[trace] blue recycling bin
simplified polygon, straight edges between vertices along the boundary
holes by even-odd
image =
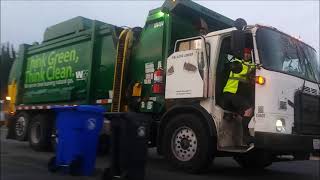
[[[95,165],[97,146],[100,131],[102,127],[103,123],[103,116],[104,108],[99,106],[79,105],[80,106],[55,107],[54,110],[56,113],[56,125],[58,136],[58,141],[56,151],[56,156],[50,160],[48,168],[52,171],[54,170],[61,169],[67,170],[70,174],[77,175],[83,175],[88,176],[92,175],[95,169]]]

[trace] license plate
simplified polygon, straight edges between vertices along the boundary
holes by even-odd
[[[320,139],[313,139],[313,149],[315,150],[319,150],[320,148]]]

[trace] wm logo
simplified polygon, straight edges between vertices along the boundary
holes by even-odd
[[[76,80],[85,80],[88,74],[88,70],[82,70],[80,71],[76,71]]]

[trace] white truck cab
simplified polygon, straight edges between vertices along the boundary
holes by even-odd
[[[196,119],[201,116],[184,116],[186,122],[178,124],[171,135],[171,155],[167,156],[171,161],[177,160],[176,165],[196,169],[201,163],[206,164],[207,160],[200,161],[202,157],[197,157],[197,164],[193,162],[193,157],[199,156],[196,151],[202,151],[207,159],[217,156],[226,152],[231,154],[239,164],[245,167],[265,167],[271,164],[277,155],[293,155],[294,159],[306,159],[312,151],[320,151],[320,97],[319,72],[317,72],[317,58],[316,51],[309,45],[274,28],[260,25],[253,25],[240,30],[233,28],[212,32],[206,35],[177,41],[175,47],[175,52],[167,58],[166,75],[166,84],[165,97],[167,101],[184,106],[188,104],[197,104],[207,116],[213,122],[209,127],[208,134],[212,139],[205,143],[212,143],[211,154],[199,148],[198,144],[208,139],[199,139],[203,136],[193,124],[188,122],[187,118]],[[228,65],[232,58],[241,58],[243,47],[251,47],[252,60],[255,65],[255,72],[252,81],[252,104],[254,108],[254,114],[249,124],[250,133],[253,138],[253,143],[249,144],[242,142],[242,129],[241,118],[223,105],[223,89],[229,76]],[[233,114],[233,120],[224,119],[226,114]],[[185,113],[192,113],[191,109],[186,108]]]

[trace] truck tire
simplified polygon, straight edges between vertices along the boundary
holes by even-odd
[[[28,136],[28,128],[30,120],[30,116],[29,114],[25,112],[20,112],[16,117],[14,126],[15,138],[20,141],[26,141]]]
[[[52,123],[48,115],[42,114],[37,114],[32,120],[30,124],[29,133],[28,138],[29,136],[29,143],[30,147],[36,151],[45,151],[49,149],[51,143],[51,137],[52,127],[51,125]]]
[[[214,150],[216,146],[213,139],[209,134],[208,130],[200,120],[199,117],[192,114],[182,114],[177,116],[176,116],[168,123],[164,132],[163,145],[163,151],[166,158],[174,167],[181,169],[187,172],[194,173],[199,173],[207,169],[212,162],[214,155]]]
[[[263,169],[271,165],[272,163],[272,155],[268,152],[261,150],[252,150],[254,151],[250,152],[247,153],[234,156],[234,159],[241,167],[251,169]]]

